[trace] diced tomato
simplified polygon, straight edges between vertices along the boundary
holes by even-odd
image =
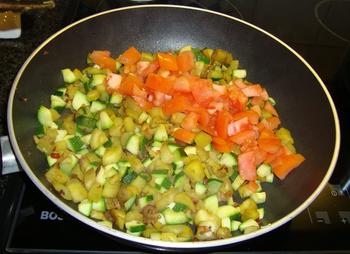
[[[258,145],[262,150],[272,154],[278,152],[281,147],[281,143],[280,139],[276,138],[265,138],[263,139],[259,139],[258,141]]]
[[[278,114],[276,110],[272,104],[268,101],[265,103],[264,109],[268,112],[272,114],[273,116],[277,116],[278,118]]]
[[[258,190],[259,186],[256,182],[257,181],[250,181],[247,183],[247,187],[253,192],[256,192]]]
[[[163,109],[166,115],[171,115],[177,112],[185,112],[191,109],[192,107],[192,102],[189,96],[185,96],[180,94],[175,94],[172,99],[171,99],[167,101],[163,104]]]
[[[158,91],[163,93],[170,94],[172,93],[172,84],[174,80],[171,78],[163,78],[162,76],[155,74],[152,73],[148,75],[148,76],[145,83],[145,86],[153,91]]]
[[[219,93],[221,95],[227,94],[226,93],[227,91],[226,86],[222,85],[219,85],[213,84],[213,89]]]
[[[242,92],[248,97],[260,96],[262,92],[262,87],[258,84],[254,84],[256,85],[249,85],[243,88],[242,91]]]
[[[261,94],[260,95],[261,98],[266,101],[268,100],[269,96],[266,90],[267,89],[263,89]]]
[[[285,150],[282,145],[279,150],[275,153],[266,153],[266,157],[264,161],[264,163],[268,163],[270,164],[274,163],[275,160],[279,157],[285,155]]]
[[[193,141],[195,137],[195,133],[192,132],[184,129],[178,128],[180,129],[175,130],[172,135],[174,138],[178,140],[186,143],[189,144],[193,143]]]
[[[249,139],[251,140],[255,140],[257,138],[257,134],[256,131],[252,130],[246,130],[239,132],[234,135],[231,137],[230,138],[231,141],[237,144],[242,145],[245,141]]]
[[[198,121],[200,125],[206,126],[208,125],[210,120],[210,116],[207,110],[203,108],[201,108],[197,111],[199,115],[199,117]]]
[[[154,105],[145,99],[137,96],[133,96],[133,99],[137,102],[139,106],[145,110],[150,110],[153,106]]]
[[[212,84],[210,80],[198,79],[192,79],[191,82],[191,86],[192,94],[194,98],[197,103],[203,106],[207,106],[208,104],[219,96],[218,92],[217,92],[212,88]]]
[[[146,100],[147,99],[147,95],[148,95],[146,91],[140,88],[136,85],[134,85],[133,88],[133,96],[136,96],[142,98]]]
[[[56,152],[52,152],[50,155],[50,157],[54,158],[55,159],[59,159],[60,157],[60,153]]]
[[[255,111],[251,110],[247,110],[247,111],[240,112],[235,114],[232,116],[233,120],[238,120],[244,117],[248,117],[249,122],[254,125],[256,125],[259,121],[259,116]]]
[[[260,106],[256,105],[255,105],[251,107],[251,110],[257,113],[260,118],[261,115],[261,110]]]
[[[301,164],[305,159],[301,154],[292,154],[288,155],[280,156],[272,166],[272,169],[274,173],[279,179],[283,180],[290,172]]]
[[[187,72],[191,70],[193,70],[192,69],[194,65],[194,56],[192,52],[193,51],[183,51],[185,52],[180,52],[178,56],[177,57],[177,63],[179,70],[183,72]]]
[[[249,128],[250,126],[249,122],[248,117],[244,117],[240,119],[235,121],[231,121],[228,126],[228,135],[231,136],[232,136],[240,132]]]
[[[180,92],[191,92],[191,88],[189,80],[185,77],[183,76],[179,76],[181,77],[176,78],[173,84],[173,89]]]
[[[242,89],[246,87],[248,85],[241,79],[237,79],[233,81],[234,85],[239,88]]]
[[[153,101],[153,103],[155,106],[159,106],[163,105],[163,104],[165,101],[165,93],[159,92],[160,91],[155,91],[154,93],[154,97],[155,97]]]
[[[108,51],[100,51],[94,50],[90,55],[92,62],[98,65],[102,68],[105,68],[110,70],[113,72],[117,71],[116,70],[116,61],[111,57],[110,56],[110,52]]]
[[[139,78],[134,75],[130,74],[125,77],[123,77],[121,84],[119,88],[119,92],[125,95],[132,96],[133,94],[134,89],[132,88],[135,86],[141,86],[142,84],[142,83],[139,79]]]
[[[261,149],[257,148],[255,151],[255,155],[256,165],[259,165],[265,161],[267,154],[266,152]]]
[[[158,70],[159,66],[158,60],[155,60],[153,61],[144,69],[138,73],[140,76],[145,77],[150,74],[156,72]]]
[[[248,97],[236,86],[234,85],[230,86],[229,85],[227,93],[232,105],[238,109],[238,111],[242,111],[245,107],[248,101]]]
[[[281,122],[279,118],[277,117],[271,117],[267,119],[266,120],[269,126],[269,129],[274,130],[278,128]]]
[[[157,56],[159,63],[161,69],[172,71],[177,71],[178,69],[177,61],[175,56],[171,53],[170,53],[160,52],[162,53],[158,53]]]
[[[227,153],[231,152],[233,147],[233,144],[219,137],[213,137],[212,140],[212,144],[215,150],[219,151],[217,152]]]
[[[262,129],[264,130],[260,130],[260,135],[259,139],[276,139],[277,137],[272,130],[268,129]]]
[[[263,98],[259,96],[260,97],[253,97],[250,102],[251,102],[252,105],[262,107],[264,106],[264,102]]]
[[[135,64],[141,59],[141,54],[135,47],[131,47],[125,51],[119,58],[119,61],[124,64],[126,65],[130,65]]]
[[[118,90],[120,86],[122,80],[122,76],[118,74],[112,73],[108,73],[107,76],[106,81],[107,79],[107,84],[106,88],[107,92],[111,94],[112,93]]]
[[[230,122],[232,118],[229,112],[223,110],[218,112],[215,125],[215,128],[218,134],[221,138],[226,139],[228,136],[228,127]]]
[[[239,154],[238,157],[238,169],[240,177],[245,180],[251,181],[255,181],[257,176],[256,175],[256,166],[255,153],[254,151],[250,151],[248,152]]]
[[[136,65],[136,70],[137,74],[142,75],[146,69],[150,66],[150,62],[148,61],[138,61]]]
[[[193,112],[189,112],[185,117],[182,122],[181,125],[184,129],[192,131],[191,130],[198,127],[198,123],[199,115],[197,113]]]

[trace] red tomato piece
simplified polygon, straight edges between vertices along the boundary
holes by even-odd
[[[197,103],[203,106],[207,106],[208,104],[219,96],[218,92],[217,92],[212,88],[212,84],[210,80],[198,79],[192,79],[191,82],[191,86],[192,94],[194,98]]]
[[[94,50],[90,55],[91,60],[96,64],[102,67],[110,70],[113,72],[117,71],[116,70],[116,61],[111,57],[110,56],[110,52],[108,51],[98,51]]]
[[[157,56],[159,63],[161,69],[172,71],[177,71],[178,69],[177,61],[175,56],[171,53],[167,53],[163,52],[164,53],[160,52],[162,53],[158,53]]]
[[[231,152],[233,147],[233,144],[219,137],[213,137],[212,140],[212,144],[215,150],[219,151],[217,152],[227,153]]]
[[[131,47],[125,51],[119,58],[119,61],[124,64],[127,65],[132,65],[137,63],[141,58],[141,54],[135,47]]]
[[[256,164],[255,153],[254,151],[250,151],[248,152],[239,154],[238,157],[238,169],[240,177],[245,180],[251,181],[255,181],[257,176],[256,173]]]
[[[279,179],[283,180],[290,172],[301,164],[305,159],[301,154],[291,154],[289,155],[285,155],[278,158],[276,162],[272,165],[272,169],[274,173]]]
[[[193,112],[189,112],[185,117],[182,122],[181,125],[184,129],[191,131],[193,129],[198,127],[198,123],[199,115],[197,113]]]
[[[171,78],[165,78],[159,75],[151,73],[152,74],[149,74],[146,80],[145,85],[148,88],[154,91],[158,91],[163,93],[170,94],[172,93],[172,87],[173,79]]]
[[[172,99],[171,99],[167,101],[163,104],[163,109],[165,113],[165,114],[169,115],[173,114],[177,112],[184,112],[189,111],[192,107],[192,100],[187,96],[186,96],[179,94],[175,94]]]
[[[125,77],[123,77],[121,84],[119,88],[119,92],[125,95],[132,96],[133,94],[134,89],[132,88],[135,86],[141,86],[142,84],[142,83],[139,79],[139,78],[134,75],[130,74]]]
[[[184,129],[178,128],[180,129],[175,130],[172,135],[174,138],[178,140],[186,143],[189,144],[193,143],[193,141],[195,137],[195,133],[192,132]]]
[[[249,122],[248,117],[244,117],[240,119],[235,121],[231,121],[228,126],[228,130],[227,128],[228,134],[230,136],[232,136],[242,131],[247,130],[250,126]]]
[[[183,76],[179,76],[181,77],[176,78],[173,84],[173,89],[180,92],[191,92],[191,88],[189,80],[185,77]]]
[[[215,125],[215,128],[219,136],[225,139],[228,137],[228,128],[229,124],[232,119],[232,118],[229,112],[223,110],[218,112]]]
[[[260,139],[258,140],[258,144],[259,148],[266,152],[273,154],[278,152],[279,151],[281,147],[281,143],[280,139],[276,138],[263,138],[265,139]]]
[[[185,52],[180,52],[177,57],[177,63],[178,67],[181,72],[186,72],[191,71],[194,65],[194,56],[192,52],[193,51],[183,51]]]
[[[251,97],[260,96],[263,90],[262,91],[262,87],[258,84],[254,84],[256,85],[249,85],[245,87],[241,90],[247,97]]]
[[[252,110],[248,110],[246,111],[240,112],[235,114],[232,116],[233,120],[237,120],[243,118],[243,117],[247,117],[250,123],[254,125],[258,124],[259,120],[259,114]]]
[[[256,131],[252,130],[246,130],[239,132],[234,135],[231,137],[230,138],[231,141],[239,145],[242,145],[245,141],[249,139],[250,140],[255,140],[257,138],[257,134]]]

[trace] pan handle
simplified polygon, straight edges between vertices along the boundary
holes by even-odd
[[[1,169],[2,167],[1,175],[5,175],[13,173],[20,172],[21,170],[17,163],[16,159],[12,150],[11,144],[10,144],[8,136],[1,136],[0,139],[0,145],[2,158],[1,163]]]

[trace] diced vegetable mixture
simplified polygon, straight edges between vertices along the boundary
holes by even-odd
[[[262,183],[272,183],[275,175],[282,180],[295,168],[303,162],[304,157],[296,152],[291,134],[286,128],[281,127],[279,116],[275,108],[276,102],[260,84],[250,82],[245,79],[247,74],[230,52],[220,49],[184,47],[176,52],[142,53],[132,46],[115,59],[108,51],[92,51],[87,58],[88,66],[82,70],[62,69],[64,85],[52,94],[50,106],[40,106],[37,117],[40,124],[34,136],[38,149],[46,155],[49,168],[45,175],[46,179],[63,198],[76,203],[78,211],[106,226],[135,235],[163,241],[201,241],[228,238],[241,233],[245,234],[259,229],[264,215],[263,204],[268,197],[262,188]]]

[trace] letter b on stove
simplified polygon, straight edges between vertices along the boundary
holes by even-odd
[[[40,218],[40,220],[50,220],[52,221],[57,220],[61,221],[63,219],[56,214],[57,213],[50,211],[52,212],[48,211],[41,211]]]

